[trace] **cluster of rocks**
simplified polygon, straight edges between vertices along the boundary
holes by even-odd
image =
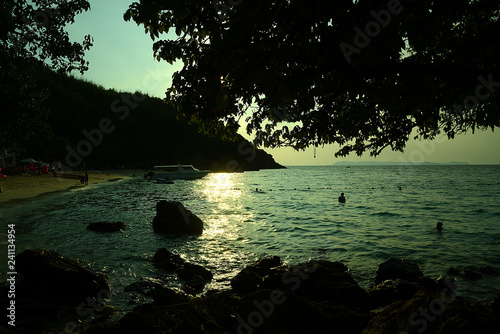
[[[361,288],[350,275],[347,267],[343,263],[326,261],[311,261],[292,266],[283,266],[279,257],[274,256],[262,259],[245,268],[231,279],[231,291],[209,291],[202,296],[192,297],[171,288],[155,287],[153,303],[139,306],[119,320],[91,326],[85,333],[201,333],[365,333],[470,333],[480,327],[484,333],[495,333],[500,323],[500,297],[490,306],[473,304],[453,294],[454,286],[443,279],[433,280],[424,276],[415,263],[402,259],[390,258],[378,267],[374,286],[367,291]],[[161,249],[155,254],[154,265],[174,271],[185,264],[179,256]]]
[[[165,269],[166,271],[175,272],[179,278],[185,281],[184,287],[184,291],[189,294],[195,294],[203,289],[206,283],[213,279],[213,275],[210,271],[199,265],[190,263],[181,258],[179,255],[172,253],[165,248],[160,248],[155,254],[153,258],[154,267]]]
[[[47,319],[75,325],[78,331],[87,334],[110,333],[293,333],[426,333],[470,333],[479,328],[485,333],[496,333],[500,324],[500,297],[490,305],[473,304],[453,294],[454,286],[443,279],[434,280],[424,276],[415,263],[402,259],[390,258],[378,267],[374,286],[367,290],[360,287],[352,277],[344,263],[321,260],[305,262],[294,266],[285,266],[277,256],[262,259],[246,267],[231,279],[231,289],[223,291],[211,290],[200,296],[195,295],[214,275],[199,265],[188,263],[179,256],[163,248],[156,252],[152,261],[154,266],[176,274],[189,285],[199,281],[203,283],[183,291],[165,287],[161,280],[144,279],[127,287],[126,292],[135,291],[153,296],[153,302],[138,306],[121,318],[108,318],[109,314],[99,316],[104,309],[105,299],[99,297],[105,291],[109,292],[109,285],[106,277],[91,272],[73,260],[65,258],[56,253],[37,249],[25,251],[17,256],[18,271],[22,278],[18,287],[20,301],[18,320],[24,319],[17,328],[30,333],[64,332],[64,328],[48,329]],[[95,310],[93,319],[76,319],[78,315],[87,314],[91,305]],[[61,315],[61,309],[65,309],[67,314]]]

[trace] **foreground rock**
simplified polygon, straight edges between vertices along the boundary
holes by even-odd
[[[190,294],[195,294],[201,291],[208,281],[212,280],[213,275],[210,271],[199,265],[187,262],[178,255],[171,252],[165,248],[162,248],[157,251],[153,257],[153,262],[155,267],[165,269],[165,270],[177,273],[178,277],[186,281],[184,288],[185,291]]]
[[[390,258],[378,266],[376,273],[375,284],[378,284],[386,280],[393,280],[400,279],[411,282],[418,282],[423,275],[419,268],[417,264],[411,261],[404,259]]]
[[[118,221],[114,222],[102,222],[90,223],[87,227],[87,229],[92,231],[111,232],[120,231],[125,229],[126,228],[126,224],[122,221]]]
[[[269,274],[271,268],[277,267],[281,265],[281,261],[279,257],[275,256],[263,258],[250,265],[246,267],[234,277],[231,281],[231,285],[234,291],[238,292],[242,292],[253,291],[263,282],[265,276]]]
[[[250,334],[339,333],[391,334],[396,333],[473,333],[478,329],[485,333],[496,333],[499,326],[500,297],[496,299],[490,310],[477,304],[472,305],[461,298],[453,296],[454,287],[443,279],[437,281],[421,276],[417,265],[408,261],[394,261],[402,264],[403,270],[392,271],[395,278],[384,280],[377,285],[371,296],[354,281],[345,265],[339,262],[311,261],[293,266],[283,266],[279,257],[269,257],[258,261],[246,267],[231,280],[232,291],[209,291],[203,296],[190,297],[178,290],[154,285],[153,293],[154,303],[139,306],[118,321],[90,326],[85,334],[110,333],[170,333],[217,334],[240,333]],[[386,293],[389,306],[381,310],[372,299],[377,293],[381,295]],[[204,279],[199,275],[204,272],[195,265],[186,277]],[[173,254],[162,251],[164,257],[176,258]]]
[[[465,334],[476,333],[479,329],[481,333],[498,333],[498,321],[489,310],[483,307],[478,304],[472,305],[460,297],[454,297],[450,296],[445,293],[430,292],[425,290],[421,290],[410,300],[393,303],[373,318],[371,320],[363,332],[363,334],[382,334],[405,333],[411,334],[422,333],[444,333]]]
[[[178,254],[174,254],[165,248],[162,248],[157,250],[153,257],[153,263],[156,268],[162,268],[168,271],[174,271],[180,269],[185,264],[185,260],[181,258]]]
[[[258,279],[250,285],[237,290],[213,292],[203,297],[187,298],[178,292],[167,288],[155,289],[155,303],[136,307],[133,312],[126,314],[118,323],[110,324],[106,329],[93,327],[88,330],[86,334],[106,333],[235,333],[361,333],[369,321],[369,300],[367,292],[359,287],[347,271],[347,267],[338,262],[320,261],[312,261],[290,267],[281,265],[279,257],[271,257],[259,261],[245,268],[244,271],[254,273]],[[198,268],[192,273],[198,273]]]
[[[45,295],[52,300],[58,298],[69,301],[80,301],[90,296],[95,296],[103,290],[109,291],[109,285],[107,279],[104,275],[96,274],[85,268],[72,259],[66,258],[57,253],[39,249],[25,250],[25,251],[16,256],[16,265],[17,271],[23,278],[22,284],[24,289],[35,291],[37,296]]]
[[[202,220],[188,210],[178,201],[168,201],[162,200],[156,204],[156,215],[153,220],[153,228],[155,233],[178,234],[201,235],[203,231],[203,224]]]
[[[33,249],[24,251],[16,256],[16,268],[19,275],[16,281],[16,317],[18,321],[16,328],[20,328],[27,333],[39,333],[49,321],[61,320],[61,318],[76,319],[78,315],[78,306],[93,309],[95,316],[108,296],[110,288],[106,277],[102,275],[91,272],[72,259],[66,258],[57,253],[39,249]]]
[[[418,284],[410,282],[400,279],[394,280],[386,280],[369,289],[368,292],[375,306],[385,306],[401,300],[406,300],[412,298],[417,292],[420,288]]]

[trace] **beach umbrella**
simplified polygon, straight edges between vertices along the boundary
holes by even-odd
[[[28,163],[37,163],[39,162],[31,158],[26,158],[28,159],[24,159],[19,162]]]

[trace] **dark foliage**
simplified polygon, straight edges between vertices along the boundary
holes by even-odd
[[[368,152],[377,156],[384,147],[402,151],[413,130],[421,137],[433,139],[440,133],[452,138],[458,133],[478,129],[493,129],[500,125],[500,57],[500,2],[493,0],[420,1],[400,0],[353,0],[331,1],[309,0],[266,0],[236,1],[220,0],[160,1],[142,0],[132,4],[123,17],[144,26],[154,42],[153,49],[156,57],[172,63],[177,60],[184,61],[184,69],[174,74],[172,87],[167,90],[168,101],[192,121],[202,124],[207,131],[212,131],[221,119],[233,131],[238,128],[238,120],[249,115],[247,131],[256,133],[255,143],[269,147],[287,145],[298,149],[332,143],[342,145],[337,155]],[[160,39],[160,35],[175,31],[176,39]]]
[[[73,150],[79,155],[89,168],[119,167],[123,165],[136,168],[149,168],[153,165],[166,164],[189,163],[197,167],[215,170],[236,171],[280,167],[268,154],[261,150],[255,151],[250,143],[240,136],[235,140],[213,138],[199,132],[196,126],[190,125],[169,106],[159,99],[150,97],[139,92],[125,93],[103,88],[91,83],[46,70],[39,82],[51,93],[43,105],[49,111],[48,123],[54,134],[53,138],[41,138],[29,142],[29,148],[49,161],[61,161],[64,165],[69,151]]]
[[[50,130],[46,123],[48,112],[42,105],[49,92],[38,84],[38,78],[43,64],[61,73],[67,73],[75,70],[82,73],[88,69],[88,63],[84,58],[85,51],[92,47],[92,38],[87,35],[81,44],[70,41],[68,34],[64,29],[67,24],[73,23],[76,15],[90,9],[89,2],[82,0],[58,1],[57,0],[31,1],[19,0],[21,1],[3,1],[0,5],[0,100],[2,104],[0,116],[0,147],[11,147],[17,142],[23,142],[49,136]]]

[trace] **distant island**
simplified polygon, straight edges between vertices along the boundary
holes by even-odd
[[[344,166],[377,165],[383,165],[381,166],[388,165],[470,165],[466,162],[457,162],[455,161],[443,163],[431,162],[412,163],[407,161],[399,161],[401,162],[393,161],[356,161],[358,162],[350,161],[340,161],[333,164],[333,165],[338,166]]]

